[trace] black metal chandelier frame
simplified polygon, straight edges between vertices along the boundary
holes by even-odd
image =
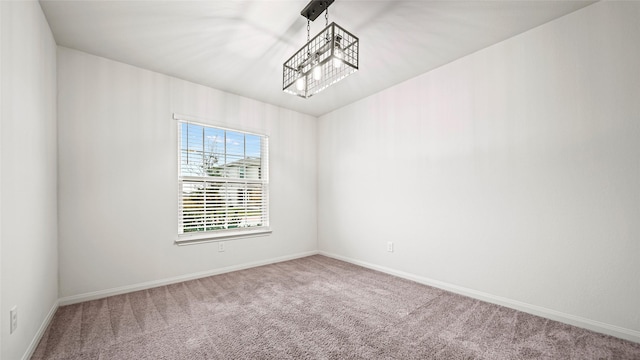
[[[301,15],[307,18],[307,43],[283,64],[283,91],[305,98],[309,98],[346,77],[357,71],[359,66],[359,39],[351,33],[335,23],[328,24],[328,8],[335,0],[313,0],[302,10]],[[309,36],[310,22],[316,19],[323,12],[325,13],[326,27],[310,40]]]

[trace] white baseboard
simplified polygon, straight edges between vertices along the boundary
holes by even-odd
[[[240,264],[222,268],[157,280],[120,287],[87,293],[60,298],[59,301],[60,306],[73,304],[81,302],[99,299],[107,297],[171,284],[225,273],[266,265],[305,257],[318,254],[318,251],[310,251],[301,253],[274,258],[247,263]]]
[[[569,314],[546,308],[478,291],[455,285],[389,268],[323,251],[319,251],[319,254],[392,275],[419,283],[473,298],[550,319],[619,338],[635,342],[640,344],[640,332],[633,330]]]
[[[59,306],[59,300],[56,300],[53,305],[49,312],[43,321],[41,325],[36,334],[29,345],[22,358],[22,360],[29,360],[33,355],[36,349],[44,334],[52,320]]]

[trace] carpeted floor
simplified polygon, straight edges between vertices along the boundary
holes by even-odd
[[[319,255],[305,258],[62,307],[58,310],[31,360],[57,359],[173,359],[177,360],[222,359],[640,359],[640,345],[425,286]]]

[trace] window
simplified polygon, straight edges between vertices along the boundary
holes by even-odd
[[[248,235],[269,231],[268,200],[268,137],[261,135],[209,126],[178,119],[179,149],[179,217],[178,242],[223,237]]]

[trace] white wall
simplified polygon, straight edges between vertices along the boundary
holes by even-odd
[[[3,81],[3,72],[2,63],[4,48],[2,39],[3,29],[3,18],[2,16],[4,7],[0,4],[0,312],[5,312],[4,311],[1,292],[3,292],[2,287],[2,276],[3,272],[2,269],[2,211],[1,207],[2,201],[2,156],[3,152],[2,145],[2,126],[3,120],[2,102],[4,101],[2,95]],[[3,332],[0,328],[0,359],[2,359],[3,339]],[[2,318],[1,313],[0,314],[0,326],[4,327],[6,318]]]
[[[316,250],[316,120],[312,117],[59,46],[58,51],[59,216],[60,294],[62,298],[168,279],[175,277],[299,254]],[[218,252],[215,242],[181,247],[174,245],[177,234],[177,124],[172,118],[173,113],[198,117],[215,125],[267,134],[270,138],[270,207],[272,235],[227,241],[226,252]]]
[[[318,238],[320,251],[464,289],[536,308],[632,339],[640,339],[640,140],[640,2],[600,2],[321,117],[318,126]],[[386,241],[395,242],[395,252],[386,253]]]
[[[2,86],[1,107],[2,111],[1,134],[1,242],[1,311],[2,337],[0,358],[5,359],[19,359],[23,357],[38,334],[58,299],[57,261],[56,172],[56,45],[38,2],[9,2],[1,1]],[[14,305],[18,305],[18,329],[9,336],[9,311]]]

